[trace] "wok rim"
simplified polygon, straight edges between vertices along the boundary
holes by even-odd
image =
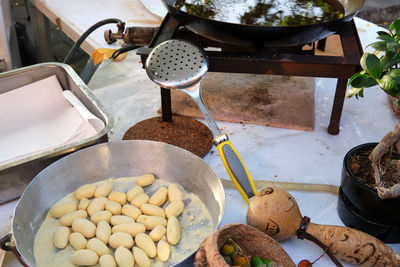
[[[168,0],[161,0],[166,7],[169,13],[173,15],[186,15],[194,17],[199,20],[203,20],[208,21],[214,23],[219,23],[227,25],[234,27],[238,26],[239,27],[258,28],[268,30],[277,29],[292,28],[296,29],[315,26],[335,23],[336,24],[349,21],[357,15],[360,10],[362,5],[358,10],[339,19],[332,20],[323,22],[304,25],[287,25],[269,26],[255,25],[238,23],[228,22],[203,17],[185,12],[176,8],[168,3]]]
[[[252,25],[228,22],[203,17],[191,14],[174,7],[175,0],[161,0],[168,12],[167,14],[175,18],[180,24],[196,34],[215,41],[222,43],[247,47],[269,47],[273,48],[286,47],[293,47],[305,45],[325,38],[331,35],[339,33],[342,28],[353,20],[365,3],[365,0],[354,0],[354,6],[343,7],[349,14],[339,19],[304,25],[265,26],[259,25]]]

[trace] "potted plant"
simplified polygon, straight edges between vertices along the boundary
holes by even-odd
[[[393,131],[386,134],[379,143],[372,143],[359,145],[348,152],[344,159],[338,206],[339,216],[346,225],[365,231],[387,242],[400,242],[400,121]],[[378,31],[378,41],[369,45],[376,51],[364,53],[360,61],[362,71],[353,75],[349,81],[350,88],[345,97],[363,97],[365,88],[377,86],[390,96],[399,99],[400,94],[400,19],[399,17],[390,26],[388,31]],[[396,102],[400,107],[400,100]]]

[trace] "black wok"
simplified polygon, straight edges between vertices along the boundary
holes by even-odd
[[[352,20],[364,4],[365,0],[332,0],[343,7],[344,13],[343,18],[321,23],[311,24],[303,26],[263,26],[232,23],[205,18],[187,13],[176,8],[174,6],[176,0],[162,0],[171,15],[177,19],[180,23],[193,32],[207,38],[224,43],[247,46],[279,47],[297,46],[323,39],[337,32],[348,22]]]

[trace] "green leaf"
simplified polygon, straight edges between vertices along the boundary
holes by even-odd
[[[400,18],[398,18],[389,26],[389,30],[393,32],[394,29],[396,31],[396,35],[400,35]]]
[[[376,38],[384,41],[388,43],[397,43],[397,40],[393,37],[389,35],[381,35]]]
[[[377,50],[372,53],[374,54],[379,58],[389,51],[390,50],[384,51],[377,51]]]
[[[363,88],[370,87],[376,85],[377,85],[377,81],[373,78],[370,76],[366,74],[358,74],[354,75],[353,76],[349,81],[349,85],[353,87],[359,88]]]
[[[357,99],[359,97],[357,97],[363,90],[363,88],[359,88],[351,87],[346,93],[346,98],[350,98],[354,96],[356,96]],[[362,98],[362,95],[361,96]]]
[[[400,54],[396,54],[394,57],[394,64],[392,65],[399,64],[400,62]]]
[[[398,48],[399,49],[400,48],[400,44],[396,43],[387,43],[387,48],[389,51],[393,51],[396,52]]]
[[[387,49],[387,43],[384,41],[380,41],[373,43],[367,46],[367,47],[370,46],[374,48],[375,50],[380,51],[386,51]]]
[[[382,71],[382,66],[377,56],[371,53],[365,53],[362,57],[360,61],[360,65],[361,65],[363,69],[373,76],[375,79],[379,79],[381,77]]]
[[[384,75],[378,82],[380,87],[388,93],[389,95],[396,96],[400,94],[400,69],[393,69]]]
[[[362,72],[354,74],[349,80],[348,85],[349,86],[352,84],[353,80],[362,75],[363,74],[365,74],[365,71],[362,71]]]
[[[380,60],[382,67],[383,70],[386,70],[393,67],[396,63],[397,64],[399,59],[400,59],[399,55],[392,51],[387,51],[385,55],[384,56],[380,58]]]
[[[397,84],[399,87],[400,89],[400,69],[395,69],[391,70],[388,74],[390,74],[388,75],[396,79],[399,79]]]
[[[391,36],[388,32],[383,31],[379,31],[376,33],[380,36],[384,35]]]

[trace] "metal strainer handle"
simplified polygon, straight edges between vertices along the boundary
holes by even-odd
[[[146,61],[146,71],[150,79],[161,87],[169,89],[177,89],[182,91],[189,95],[196,103],[204,116],[207,123],[214,136],[214,142],[220,155],[226,169],[232,181],[239,192],[249,205],[249,198],[256,194],[256,189],[251,177],[247,169],[236,150],[228,139],[227,134],[222,134],[202,99],[200,87],[201,81],[208,69],[208,60],[205,51],[200,47],[187,41],[172,39],[160,44],[153,49]]]
[[[190,87],[181,90],[191,97],[195,102],[199,108],[205,119],[211,131],[214,138],[216,138],[222,135],[222,133],[216,123],[203,100],[200,89],[201,83],[199,82],[194,85]]]

